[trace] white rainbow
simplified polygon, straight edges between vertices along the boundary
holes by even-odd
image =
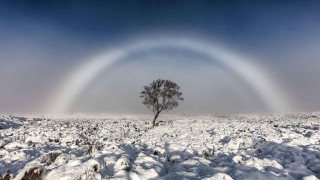
[[[135,53],[161,48],[176,48],[183,49],[205,55],[227,67],[237,75],[251,87],[263,101],[272,112],[290,112],[290,106],[284,97],[280,89],[273,83],[265,72],[259,67],[251,62],[240,56],[230,52],[214,44],[192,40],[184,38],[161,38],[163,39],[149,40],[142,40],[131,44],[120,49],[111,50],[94,58],[89,60],[78,68],[69,76],[59,89],[58,93],[53,98],[48,108],[48,112],[55,113],[68,113],[76,99],[78,99],[81,93],[86,89],[90,82],[94,80],[99,73],[103,72],[106,68],[111,67],[114,63]]]

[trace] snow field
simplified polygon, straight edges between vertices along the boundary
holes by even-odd
[[[319,127],[320,113],[301,113],[289,115],[248,115],[226,116],[207,116],[173,115],[160,116],[158,126],[152,129],[151,122],[152,117],[140,116],[73,117],[54,116],[29,118],[10,116],[0,116],[0,175],[9,174],[12,179],[21,179],[26,176],[48,180],[67,179],[203,179],[304,179],[320,179],[320,132]]]

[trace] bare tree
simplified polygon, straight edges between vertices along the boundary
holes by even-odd
[[[178,101],[183,101],[184,99],[182,96],[182,92],[179,92],[180,88],[177,84],[172,81],[168,80],[157,79],[152,82],[149,86],[144,86],[144,90],[141,92],[140,97],[145,99],[142,102],[147,108],[153,112],[154,116],[153,122],[152,123],[154,128],[156,120],[161,112],[164,110],[169,111],[167,110],[171,110],[179,105]]]

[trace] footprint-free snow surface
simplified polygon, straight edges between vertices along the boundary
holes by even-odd
[[[150,128],[152,116],[113,116],[95,117],[91,116],[57,117],[28,117],[0,116],[0,179],[44,179],[48,180],[69,179],[190,179],[260,179],[306,179],[311,180],[320,178],[320,134],[319,127],[320,113],[302,113],[290,115],[248,115],[226,116],[202,116],[172,115],[160,116],[158,125],[154,129]]]

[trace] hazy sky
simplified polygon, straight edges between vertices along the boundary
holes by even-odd
[[[150,39],[156,43],[158,37],[173,39],[177,37],[193,41],[217,44],[230,52],[248,57],[253,64],[261,67],[289,105],[291,111],[320,111],[320,1],[207,1],[187,0],[183,1],[167,0],[158,1],[142,0],[135,1],[0,1],[0,113],[31,112],[46,113],[52,101],[60,101],[56,95],[68,78],[82,66],[101,54],[132,45],[139,40]],[[181,86],[185,101],[173,112],[180,113],[242,113],[271,112],[257,92],[231,69],[213,59],[206,54],[178,48],[163,47],[158,49],[141,50],[123,57],[114,65],[101,72],[85,86],[73,102],[68,112],[127,113],[144,113],[148,112],[142,104],[139,94],[143,86],[149,84],[153,79],[162,78],[171,79]]]

